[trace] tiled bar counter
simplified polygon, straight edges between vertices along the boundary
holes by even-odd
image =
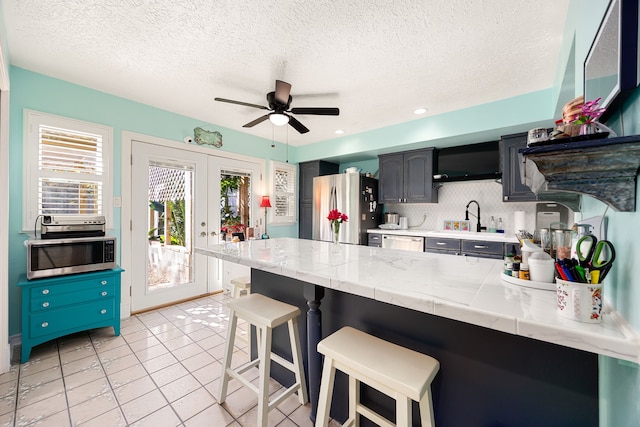
[[[307,327],[301,326],[301,339],[309,344],[305,357],[311,395],[319,377],[319,359],[315,350],[316,342],[344,325],[350,325],[385,339],[431,355],[441,362],[441,370],[433,384],[434,405],[437,424],[447,426],[479,425],[557,426],[566,425],[598,426],[598,353],[637,363],[640,359],[640,338],[612,308],[607,306],[603,323],[595,325],[576,322],[556,316],[554,292],[526,288],[502,283],[499,276],[502,261],[346,245],[284,238],[251,241],[200,248],[196,252],[252,267],[252,290],[300,306],[307,314]],[[345,381],[337,377],[332,416],[343,422],[346,417]],[[384,397],[365,389],[363,394],[382,408],[390,404]],[[274,348],[286,348],[287,335],[276,337]],[[274,375],[281,382],[288,382],[274,370]]]

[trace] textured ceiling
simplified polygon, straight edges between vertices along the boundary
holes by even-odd
[[[335,138],[335,129],[343,129],[346,135],[418,119],[412,110],[424,106],[433,115],[552,87],[569,0],[341,0],[6,0],[2,1],[11,64],[215,124],[265,138],[300,145]],[[292,83],[293,107],[340,107],[340,117],[296,115],[311,131],[302,136],[289,126],[275,128],[268,120],[248,130],[241,126],[266,113],[259,109],[213,101],[215,96],[266,106],[265,94],[274,89],[275,78]]]

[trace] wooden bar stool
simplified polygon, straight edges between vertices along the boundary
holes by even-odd
[[[232,294],[233,298],[237,298],[241,296],[241,291],[244,290],[246,291],[247,295],[250,294],[250,285],[251,287],[250,277],[243,276],[243,277],[234,278],[230,282],[233,287]]]
[[[297,322],[297,318],[300,314],[299,308],[267,297],[258,293],[231,300],[227,305],[230,310],[230,319],[224,356],[218,401],[221,403],[225,402],[229,378],[235,378],[258,395],[258,417],[257,425],[263,427],[267,426],[268,412],[279,404],[290,395],[297,391],[300,403],[304,405],[308,401]],[[256,327],[258,347],[258,357],[232,370],[231,365],[237,322],[239,318]],[[269,402],[269,388],[270,366],[272,360],[295,374],[295,383]],[[285,323],[288,325],[292,357],[291,362],[271,352],[272,338],[272,329]],[[259,366],[259,383],[257,387],[241,375],[255,366]]]
[[[412,400],[419,402],[421,422],[422,427],[434,427],[434,419],[431,394],[431,383],[439,369],[439,362],[434,358],[380,339],[350,327],[344,327],[318,343],[318,351],[325,356],[315,427],[326,427],[328,423],[336,368],[349,376],[349,417],[342,427],[359,426],[359,414],[381,426],[396,426],[410,427],[412,423]],[[360,382],[363,382],[396,400],[396,425],[369,408],[360,403]]]

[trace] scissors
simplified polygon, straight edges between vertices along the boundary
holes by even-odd
[[[612,243],[606,240],[598,241],[596,237],[592,235],[587,235],[578,240],[576,248],[577,256],[581,267],[588,269],[592,280],[590,282],[596,284],[602,281],[610,269],[615,258],[615,249]],[[596,273],[594,278],[595,271]]]

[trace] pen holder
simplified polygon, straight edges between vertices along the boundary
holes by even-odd
[[[557,305],[557,310],[559,315],[566,318],[587,323],[599,323],[602,321],[603,289],[602,283],[596,284],[591,284],[567,281],[556,277]]]

